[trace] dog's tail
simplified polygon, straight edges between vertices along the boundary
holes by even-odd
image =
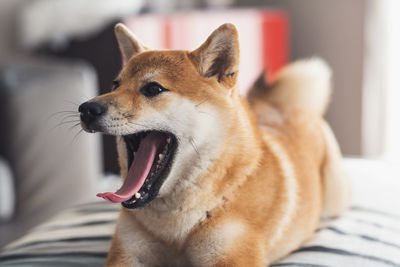
[[[331,71],[328,65],[321,58],[310,58],[312,59],[303,60],[292,63],[281,70],[271,84],[267,84],[265,74],[265,72],[262,73],[249,91],[248,98],[251,105],[256,102],[263,101],[288,104],[305,107],[311,110],[315,113],[322,116],[326,110],[329,102],[331,91]]]

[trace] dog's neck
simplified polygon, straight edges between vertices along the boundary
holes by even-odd
[[[224,124],[224,134],[210,144],[200,144],[191,155],[185,155],[188,168],[183,170],[177,180],[178,182],[167,196],[162,196],[156,199],[144,208],[133,211],[134,217],[153,233],[166,242],[179,246],[183,244],[190,231],[200,222],[207,218],[208,214],[217,206],[231,198],[237,188],[246,181],[256,167],[261,156],[260,142],[260,136],[258,128],[246,104],[238,97],[234,105],[235,109],[228,110]]]

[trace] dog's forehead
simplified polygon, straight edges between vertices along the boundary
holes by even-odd
[[[134,76],[141,76],[144,78],[153,74],[164,74],[169,76],[174,77],[181,75],[187,63],[187,58],[184,51],[147,51],[139,54],[131,58],[127,63],[121,73],[122,78],[128,78]]]

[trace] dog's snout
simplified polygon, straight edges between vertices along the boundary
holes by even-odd
[[[85,114],[89,116],[94,117],[102,115],[105,112],[106,108],[102,105],[96,102],[86,102],[80,105],[78,110],[81,114]]]
[[[96,126],[96,119],[98,118],[106,112],[106,106],[103,105],[97,102],[85,102],[79,106],[78,111],[80,112],[80,116],[81,120],[85,125],[88,129],[95,130]]]

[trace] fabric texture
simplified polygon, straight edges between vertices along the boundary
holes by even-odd
[[[400,172],[398,167],[389,164],[371,161],[350,159],[345,162],[346,167],[354,185],[354,197],[352,206],[344,215],[336,219],[323,220],[313,237],[301,248],[272,266],[296,266],[325,267],[330,266],[353,267],[369,267],[400,266],[400,199],[398,192],[400,187]],[[0,255],[0,265],[4,267],[9,266],[103,266],[114,228],[120,205],[99,201],[75,207],[60,214],[48,222],[40,226],[29,234],[6,247]]]

